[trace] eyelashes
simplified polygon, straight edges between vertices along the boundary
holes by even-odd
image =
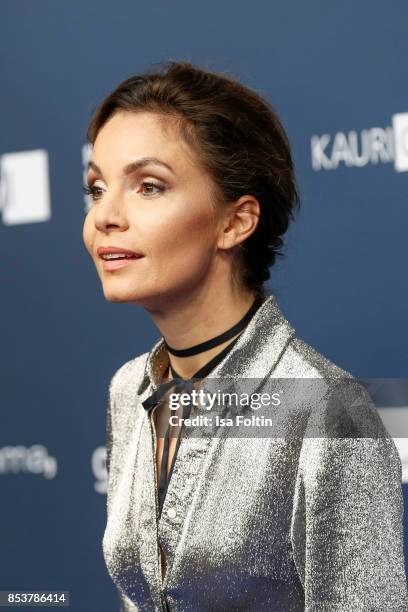
[[[157,195],[157,193],[161,193],[165,191],[166,187],[162,184],[151,181],[142,181],[140,186],[145,186],[149,188],[153,188],[157,190],[156,192],[151,192],[141,194],[146,197]],[[92,201],[99,200],[104,190],[101,188],[96,186],[92,186],[84,185],[83,188],[83,192],[87,195],[91,196]]]
[[[86,195],[90,195],[92,198],[92,200],[98,199],[95,196],[95,194],[98,190],[100,188],[94,187],[90,187],[86,185],[83,186],[83,191]]]

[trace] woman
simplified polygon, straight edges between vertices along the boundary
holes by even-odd
[[[408,611],[403,552],[401,465],[393,440],[387,437],[375,408],[353,377],[299,339],[264,286],[298,202],[291,152],[285,132],[273,109],[260,95],[225,75],[200,69],[189,62],[169,62],[157,70],[126,79],[100,104],[89,127],[88,138],[93,147],[86,188],[93,200],[84,225],[84,242],[95,263],[107,301],[139,304],[149,313],[162,336],[150,351],[127,361],[111,378],[107,423],[108,515],[103,547],[107,568],[118,589],[122,610],[255,611]],[[230,378],[237,381],[289,379],[293,387],[299,379],[319,380],[322,395],[314,412],[303,399],[284,415],[284,427],[297,436],[187,436],[180,419],[191,411],[191,402],[177,408],[178,422],[171,425],[170,390],[181,389],[186,380],[193,384]],[[341,378],[352,382],[353,393],[338,393]],[[364,433],[357,414],[364,415],[368,428]]]

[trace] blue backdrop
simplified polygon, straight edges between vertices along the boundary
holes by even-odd
[[[2,421],[0,432],[0,536],[1,546],[0,589],[69,589],[74,612],[111,612],[117,609],[116,592],[104,566],[101,543],[105,522],[106,488],[104,454],[107,391],[110,377],[122,363],[149,349],[160,335],[142,308],[105,302],[98,276],[82,242],[82,226],[86,204],[82,191],[84,164],[88,160],[84,133],[94,108],[120,81],[158,61],[186,58],[206,68],[227,71],[265,95],[278,111],[291,141],[302,199],[302,211],[287,235],[286,258],[274,269],[269,286],[298,335],[358,378],[407,376],[407,297],[406,254],[408,166],[408,103],[406,75],[408,4],[402,0],[386,4],[375,0],[337,3],[281,1],[223,2],[99,1],[3,0],[0,9],[1,112],[0,117],[0,238]],[[404,466],[404,497],[408,505],[408,439],[397,440]]]

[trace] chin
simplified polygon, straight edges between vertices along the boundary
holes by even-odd
[[[103,292],[106,300],[113,303],[130,303],[141,306],[145,308],[150,308],[161,307],[170,301],[171,292],[160,287],[145,287],[142,289],[129,283],[127,283],[122,279],[112,279],[103,281]]]
[[[103,291],[105,299],[111,302],[128,303],[138,303],[138,296],[135,292],[131,292],[124,290],[120,290],[109,287],[104,286]]]
[[[137,287],[140,283],[130,283],[123,280],[125,279],[109,279],[108,281],[104,281],[102,286],[105,299],[113,303],[131,303],[143,306],[150,303],[150,302],[155,296],[155,292],[145,287],[144,289]]]

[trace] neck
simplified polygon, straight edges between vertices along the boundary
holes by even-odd
[[[238,322],[246,313],[254,302],[255,297],[252,292],[245,292],[238,294],[226,292],[224,296],[207,295],[203,294],[169,303],[162,309],[149,310],[154,321],[168,344],[175,349],[185,349],[210,339],[224,332]],[[208,350],[185,357],[176,356],[169,353],[170,363],[183,378],[190,378],[211,359],[220,352],[242,332],[238,332],[235,336],[220,344]],[[168,371],[165,376],[168,377]]]

